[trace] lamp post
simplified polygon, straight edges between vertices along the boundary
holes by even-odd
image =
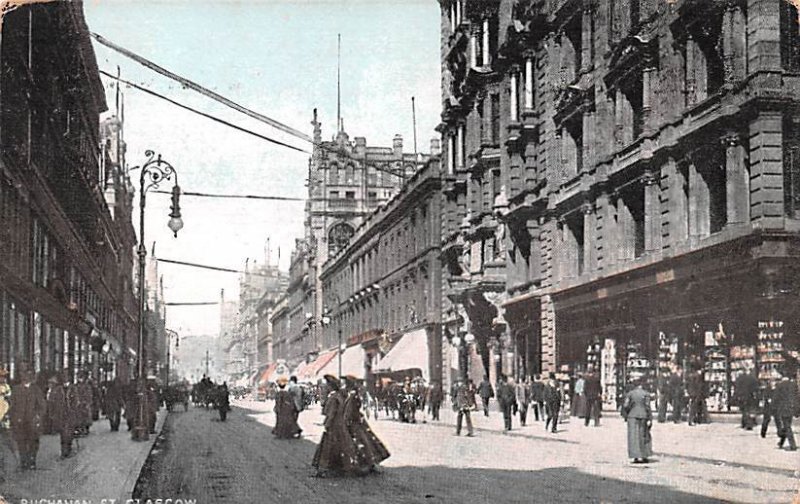
[[[468,359],[470,345],[474,342],[475,338],[472,333],[467,333],[462,340],[460,336],[454,336],[452,339],[452,343],[456,348],[458,353],[459,369],[459,374],[462,381],[466,382],[468,375],[469,360]]]
[[[179,205],[180,189],[177,183],[177,173],[172,165],[162,159],[160,153],[157,157],[153,151],[147,150],[144,155],[149,159],[142,166],[132,169],[141,169],[140,178],[139,206],[140,210],[139,245],[137,250],[139,271],[138,284],[139,306],[139,323],[137,365],[138,380],[137,387],[137,418],[132,433],[132,439],[139,441],[145,441],[149,439],[149,431],[145,423],[145,410],[144,341],[145,336],[144,332],[146,304],[145,291],[146,250],[145,243],[145,219],[146,193],[150,188],[157,187],[164,179],[171,180],[174,174],[175,182],[172,191],[172,203],[168,227],[177,237],[177,233],[183,226]]]

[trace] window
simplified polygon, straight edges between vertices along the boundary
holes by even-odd
[[[491,95],[490,101],[491,107],[491,143],[495,145],[500,143],[500,95],[496,93]]]
[[[583,122],[582,117],[580,114],[564,123],[562,134],[562,166],[563,178],[562,183],[569,181],[583,171]]]
[[[791,1],[781,1],[780,6],[780,40],[781,60],[782,68],[787,71],[792,72],[800,72],[800,26],[797,7]]]
[[[501,174],[500,169],[492,170],[492,200],[493,202],[497,200],[501,193],[502,187]]]
[[[339,191],[330,191],[330,199],[338,199],[339,197]]]
[[[346,247],[350,239],[354,234],[354,228],[346,223],[338,223],[331,228],[328,239],[329,243],[330,255],[333,255],[342,249]]]
[[[796,219],[800,218],[800,124],[797,123],[800,119],[792,117],[785,117],[783,130],[784,132],[784,193],[784,198],[785,212],[787,216]]]
[[[566,272],[569,276],[580,275],[584,273],[584,252],[585,248],[584,235],[584,216],[581,212],[577,211],[566,217],[564,226],[566,246]]]
[[[355,199],[355,192],[353,191],[346,191],[345,194],[345,198],[348,199]]]
[[[563,80],[562,85],[567,85],[573,83],[577,78],[582,67],[582,17],[579,13],[574,15],[565,28],[561,40],[561,49],[562,53],[561,68],[562,76]]]

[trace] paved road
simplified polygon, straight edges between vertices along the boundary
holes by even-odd
[[[567,422],[556,436],[545,432],[541,423],[518,429],[506,436],[497,429],[501,419],[477,417],[478,433],[476,438],[457,437],[448,423],[402,424],[386,419],[371,422],[392,453],[381,474],[360,478],[331,479],[314,477],[309,464],[321,432],[319,409],[302,413],[303,440],[275,440],[270,432],[274,419],[270,403],[239,402],[225,423],[219,422],[213,411],[198,409],[171,414],[165,426],[165,440],[156,447],[134,496],[142,498],[196,498],[198,503],[347,502],[359,503],[598,502],[791,502],[800,487],[800,456],[776,449],[772,440],[763,440],[728,423],[695,427],[658,425],[653,429],[657,458],[651,465],[633,465],[626,460],[624,423],[615,418],[606,420],[599,429]]]

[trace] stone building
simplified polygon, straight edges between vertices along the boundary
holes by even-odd
[[[305,228],[304,239],[297,242],[292,258],[286,309],[273,315],[273,324],[290,331],[287,360],[291,366],[302,360],[312,358],[325,348],[322,338],[323,297],[321,276],[325,262],[347,245],[365,219],[394,196],[403,184],[427,160],[428,156],[404,150],[403,140],[400,135],[395,135],[391,147],[368,146],[365,137],[355,137],[352,142],[340,124],[332,141],[323,141],[321,125],[315,110],[312,123],[314,147],[309,164],[309,192],[305,210]],[[285,315],[291,320],[281,321]]]
[[[487,368],[493,360],[507,372],[569,371],[602,364],[607,396],[620,392],[629,379],[681,364],[705,367],[711,391],[724,401],[737,370],[756,365],[763,380],[775,376],[785,356],[768,352],[765,341],[778,341],[790,353],[799,349],[792,313],[798,308],[797,241],[797,130],[798,20],[796,8],[781,0],[582,1],[572,0],[472,2],[442,0],[443,134],[447,164],[444,249],[451,274],[444,279],[453,314],[465,311]]]
[[[41,373],[64,371],[73,378],[78,369],[90,372],[97,380],[118,374],[127,379],[134,369],[132,348],[136,348],[138,307],[135,302],[132,277],[133,235],[131,227],[131,188],[124,171],[123,158],[112,151],[120,146],[118,139],[101,136],[99,117],[108,107],[80,2],[56,2],[20,6],[3,14],[3,36],[0,45],[2,105],[0,109],[0,264],[0,365],[9,369],[15,379],[22,363]]]
[[[323,298],[323,320],[321,344],[323,349],[344,347],[342,372],[371,381],[376,374],[390,375],[400,373],[413,374],[442,382],[442,362],[440,312],[440,282],[441,268],[439,260],[440,212],[440,174],[438,157],[432,157],[410,177],[395,196],[364,219],[345,247],[339,250],[325,263],[321,275]],[[431,148],[434,155],[438,149],[438,139]]]

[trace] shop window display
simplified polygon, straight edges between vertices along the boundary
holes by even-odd
[[[617,409],[622,388],[619,383],[619,376],[617,362],[616,340],[608,338],[604,340],[604,345],[601,352],[601,378],[603,405],[603,409]]]

